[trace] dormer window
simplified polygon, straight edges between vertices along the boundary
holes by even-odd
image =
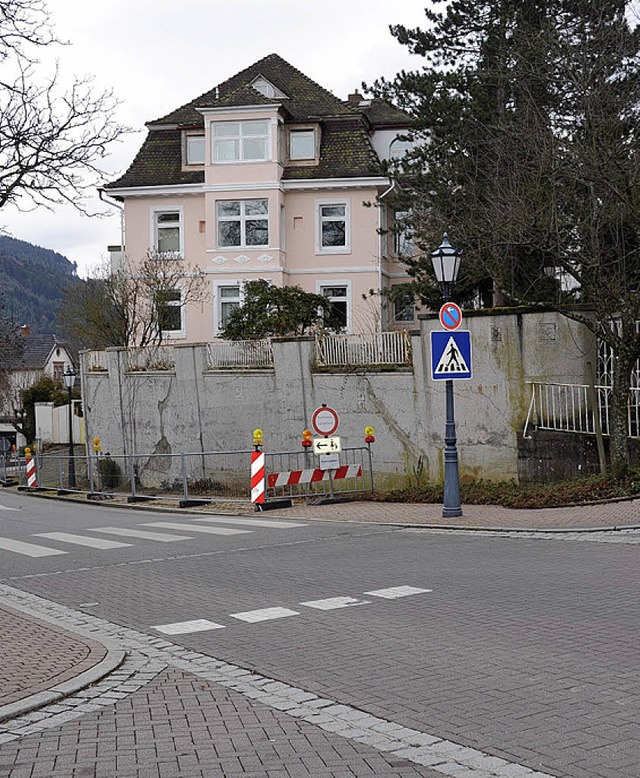
[[[204,133],[185,134],[184,149],[184,157],[186,165],[203,165],[205,161],[205,137]]]
[[[291,129],[289,133],[289,160],[312,160],[316,158],[315,137],[315,131],[312,129],[305,129],[295,130]]]
[[[219,163],[265,161],[270,159],[270,122],[266,120],[249,120],[251,121],[221,122],[213,123],[213,163]]]
[[[277,98],[282,99],[287,98],[285,94],[266,79],[262,77],[258,77],[253,81],[252,86],[257,91],[268,98]]]

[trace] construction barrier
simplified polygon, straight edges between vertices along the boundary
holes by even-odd
[[[263,504],[265,500],[265,456],[263,452],[259,451],[253,451],[251,457],[251,502],[255,504]]]
[[[37,487],[36,469],[36,465],[35,458],[28,456],[26,460],[27,483],[28,487]]]
[[[268,476],[268,486],[271,488],[324,481],[328,481],[332,477],[334,481],[349,478],[357,478],[362,476],[362,469],[361,465],[346,465],[333,470],[325,470],[317,468],[290,471],[278,473],[270,473]]]

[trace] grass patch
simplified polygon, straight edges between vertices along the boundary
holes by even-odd
[[[640,470],[631,469],[624,477],[617,479],[607,476],[591,476],[574,480],[549,484],[519,485],[514,482],[495,482],[484,480],[478,480],[460,485],[461,504],[490,504],[513,508],[540,508],[592,503],[598,501],[640,496]],[[421,486],[414,486],[377,494],[376,498],[381,501],[396,502],[441,503],[443,499],[443,486],[439,484],[428,484]]]

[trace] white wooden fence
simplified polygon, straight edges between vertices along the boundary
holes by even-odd
[[[273,367],[273,354],[270,339],[258,340],[232,341],[221,340],[207,344],[207,369],[213,370],[228,369],[264,369]]]
[[[317,365],[325,367],[394,365],[399,366],[410,365],[412,360],[409,334],[405,331],[391,331],[368,334],[336,336],[317,336],[315,347],[315,359]]]

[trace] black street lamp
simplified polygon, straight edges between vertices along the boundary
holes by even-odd
[[[446,413],[445,436],[444,465],[444,486],[443,517],[458,517],[462,515],[459,484],[458,459],[454,409],[453,379],[447,379],[446,383]],[[447,233],[444,233],[442,243],[431,255],[435,275],[445,303],[451,300],[460,264],[460,256],[462,252],[452,247],[449,242]]]
[[[70,364],[63,374],[64,383],[68,392],[68,416],[69,438],[69,455],[68,478],[68,485],[69,489],[76,489],[75,466],[74,456],[73,433],[72,392],[77,375]]]

